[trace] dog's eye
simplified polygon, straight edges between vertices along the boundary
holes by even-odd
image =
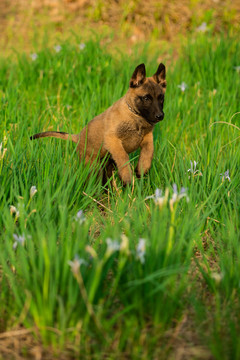
[[[158,100],[162,103],[164,102],[164,94],[163,96],[162,94],[158,96]]]
[[[150,95],[146,95],[141,98],[145,101],[147,101],[151,100],[151,96]]]

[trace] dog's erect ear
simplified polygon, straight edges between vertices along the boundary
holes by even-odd
[[[164,88],[166,88],[166,69],[164,64],[160,63],[158,67],[157,72],[153,75],[153,79]]]
[[[137,87],[141,85],[142,85],[145,80],[146,76],[146,72],[145,65],[143,64],[139,64],[134,71],[130,81],[130,87],[135,88],[133,87]]]

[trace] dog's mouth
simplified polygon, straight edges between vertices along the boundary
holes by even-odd
[[[146,119],[148,123],[150,123],[152,125],[157,124],[159,122],[163,121],[164,117],[164,114],[161,118],[155,119],[154,120]]]

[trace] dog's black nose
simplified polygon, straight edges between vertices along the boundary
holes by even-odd
[[[163,120],[164,116],[164,115],[163,111],[162,113],[158,114],[155,116],[157,120]]]

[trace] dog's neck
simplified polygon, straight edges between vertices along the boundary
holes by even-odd
[[[127,101],[126,99],[126,103],[130,111],[136,115],[140,116],[141,117],[143,116],[133,108],[132,108],[128,102]]]
[[[153,124],[147,120],[148,119],[143,118],[143,116],[138,112],[130,105],[126,99],[125,100],[125,101],[127,105],[129,110],[134,114],[140,117],[146,121],[150,126],[151,124],[151,128],[152,127],[155,125]]]

